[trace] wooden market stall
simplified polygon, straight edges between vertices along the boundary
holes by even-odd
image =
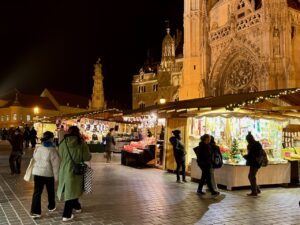
[[[299,118],[300,118],[297,107],[284,111],[276,110],[276,107],[288,104],[286,100],[290,98],[294,100],[299,96],[300,89],[286,89],[251,93],[245,94],[236,94],[174,102],[163,106],[159,106],[157,110],[158,118],[166,118],[166,140],[170,138],[172,130],[177,129],[181,130],[187,153],[186,157],[187,171],[191,173],[192,178],[200,179],[200,171],[194,159],[196,157],[192,149],[199,144],[200,136],[206,133],[213,134],[218,142],[223,148],[225,155],[225,166],[220,169],[216,172],[216,182],[229,188],[249,185],[245,173],[248,169],[245,164],[241,155],[245,153],[246,147],[245,136],[249,130],[253,132],[257,139],[261,141],[268,154],[270,165],[262,169],[258,175],[259,181],[263,184],[282,184],[291,182],[291,168],[290,163],[282,157],[283,129],[288,125],[292,123],[300,123]],[[165,163],[165,169],[175,171],[175,163],[172,146],[166,141]],[[238,150],[240,152],[236,158],[229,157],[234,138],[239,143],[240,147]]]

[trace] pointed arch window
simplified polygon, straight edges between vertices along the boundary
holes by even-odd
[[[139,104],[139,108],[142,109],[146,108],[145,107],[145,103],[144,102],[140,102]]]

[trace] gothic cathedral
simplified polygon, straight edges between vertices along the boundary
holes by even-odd
[[[179,93],[179,100],[236,93],[251,92],[267,90],[300,87],[300,0],[184,0],[184,37],[183,70]]]

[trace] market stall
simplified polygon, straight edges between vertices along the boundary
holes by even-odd
[[[287,99],[289,95],[293,95],[293,100],[299,95],[300,89],[293,89],[291,90],[281,90],[213,97],[177,102],[158,111],[160,115],[164,115],[167,119],[167,140],[171,135],[171,131],[175,129],[181,130],[182,136],[186,149],[186,158],[187,172],[191,174],[191,178],[200,179],[200,171],[195,160],[196,156],[193,150],[199,143],[201,135],[207,133],[213,135],[223,154],[224,164],[222,168],[217,170],[216,178],[218,183],[227,186],[228,189],[241,186],[249,185],[246,172],[250,169],[245,165],[245,161],[243,155],[247,153],[245,137],[249,131],[253,134],[256,139],[262,143],[264,149],[266,150],[270,165],[260,171],[262,184],[281,184],[290,183],[292,179],[291,166],[290,162],[284,157],[282,157],[283,145],[286,134],[282,131],[291,123],[300,124],[300,115],[297,111],[293,109],[293,113],[281,112],[275,111],[276,104],[283,104],[283,99]],[[172,146],[168,143],[166,151],[166,169],[173,171],[175,168],[175,163]],[[298,133],[292,133],[292,137],[297,140]],[[266,174],[271,177],[276,177],[276,179],[266,179]]]
[[[125,165],[137,166],[139,167],[148,165],[155,166],[161,168],[163,167],[163,159],[164,149],[165,141],[164,143],[165,133],[165,119],[158,118],[156,114],[149,112],[150,113],[138,114],[140,115],[133,114],[124,116],[124,121],[138,122],[136,129],[136,131],[139,141],[131,141],[128,145],[124,145],[122,152],[122,164]]]
[[[91,152],[99,153],[103,153],[105,150],[105,145],[106,143],[105,138],[110,128],[115,128],[115,137],[116,144],[114,152],[117,153],[121,153],[123,146],[133,141],[137,140],[134,130],[138,127],[136,122],[124,121],[122,115],[123,115],[122,111],[115,109],[105,109],[107,110],[93,111],[89,111],[81,113],[72,114],[66,115],[56,118],[56,126],[59,127],[63,126],[65,131],[71,126],[78,126],[82,135],[84,139],[87,143],[89,147]]]

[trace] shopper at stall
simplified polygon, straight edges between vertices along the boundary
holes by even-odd
[[[41,196],[45,185],[47,190],[48,196],[48,208],[49,212],[53,212],[56,208],[55,195],[55,191],[54,187],[55,183],[58,179],[58,173],[60,160],[56,149],[54,143],[54,135],[51,131],[46,131],[43,135],[42,140],[42,145],[35,149],[33,156],[34,160],[34,164],[32,172],[34,176],[34,191],[32,199],[31,212],[31,218],[37,218],[41,217]]]
[[[202,195],[206,194],[203,191],[203,187],[206,181],[209,190],[213,196],[216,196],[220,194],[218,191],[215,191],[212,185],[212,178],[211,174],[212,168],[212,149],[210,143],[211,139],[210,135],[206,134],[204,134],[201,138],[201,140],[199,144],[199,146],[194,149],[197,156],[197,162],[202,172],[202,174],[201,179],[200,179],[198,188],[197,193]]]
[[[59,200],[61,200],[63,195],[65,203],[63,214],[63,220],[64,222],[72,220],[74,217],[72,213],[73,209],[78,213],[82,212],[81,211],[81,205],[79,202],[79,198],[83,192],[83,175],[74,174],[74,162],[78,164],[84,161],[90,161],[91,157],[88,146],[83,140],[78,127],[76,126],[72,126],[68,129],[68,133],[66,134],[64,139],[59,146],[59,154],[61,161],[59,172],[59,183],[57,193]]]
[[[105,147],[106,159],[107,163],[110,163],[111,161],[111,155],[115,148],[116,143],[115,142],[114,136],[115,132],[115,129],[114,128],[110,128],[109,132],[106,136],[106,143]]]
[[[176,171],[177,183],[187,182],[186,180],[185,167],[186,167],[185,162],[185,156],[186,154],[184,145],[181,141],[181,131],[179,130],[174,130],[172,131],[173,135],[169,140],[173,147],[173,151],[176,163]],[[180,168],[182,168],[182,182],[180,180]]]
[[[246,165],[249,166],[250,166],[248,177],[251,187],[251,193],[247,194],[249,196],[256,196],[261,192],[257,184],[256,179],[256,175],[260,167],[260,166],[256,159],[260,154],[260,150],[262,149],[262,145],[257,141],[255,139],[251,133],[252,132],[249,132],[246,137],[246,139],[248,143],[247,150],[248,150],[248,154],[243,157],[246,159]]]
[[[32,148],[34,149],[36,145],[37,136],[37,132],[33,126],[30,131],[30,139]]]
[[[215,181],[214,172],[215,169],[221,168],[223,164],[223,160],[221,152],[219,146],[216,145],[215,141],[213,136],[209,136],[211,137],[210,144],[212,151],[212,161],[211,176],[213,189],[216,191],[218,191],[218,189],[217,185]]]
[[[12,151],[9,158],[9,162],[12,176],[13,175],[16,174],[20,174],[22,156],[23,152],[23,137],[20,129],[18,128],[14,130],[12,129],[8,139],[12,147]]]

